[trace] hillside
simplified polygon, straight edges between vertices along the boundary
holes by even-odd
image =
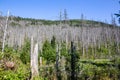
[[[38,19],[28,18],[24,18],[17,16],[19,17],[11,16],[9,18],[9,26],[26,26],[37,25],[35,26],[42,25],[59,25],[61,22],[62,24],[66,23],[70,26],[78,27],[82,27],[83,25],[82,24],[86,25],[83,27],[89,27],[93,24],[95,26],[102,26],[106,27],[107,26],[111,26],[112,28],[113,25],[106,23],[97,21],[89,20],[75,19],[65,20],[67,21],[63,20],[59,21],[61,20],[48,20]],[[5,21],[5,17],[1,16],[0,19],[3,21]]]
[[[98,42],[105,41],[103,37],[105,36],[109,36],[106,38],[111,38],[107,40],[111,40],[113,34],[117,36],[119,41],[120,38],[118,37],[119,33],[119,27],[115,27],[115,29],[113,25],[112,25],[101,22],[86,20],[72,20],[66,21],[64,20],[60,22],[61,21],[44,20],[36,19],[26,18],[10,16],[9,18],[8,25],[8,30],[7,28],[8,34],[7,32],[8,39],[7,39],[8,44],[13,46],[14,44],[15,43],[20,46],[21,46],[24,41],[25,36],[30,38],[32,35],[36,40],[41,41],[42,39],[43,43],[45,39],[51,40],[52,36],[55,36],[58,41],[65,41],[67,39],[69,41],[73,40],[78,41],[82,41],[86,43],[90,43],[93,42],[93,38],[96,43],[96,41]],[[2,25],[1,28],[2,31],[4,27],[5,25],[5,17],[0,17]],[[100,35],[103,34],[105,35]],[[114,39],[116,40],[115,37]],[[114,30],[114,34],[113,32]],[[38,36],[39,34],[39,38]],[[2,34],[1,35],[2,37]]]
[[[119,59],[120,53],[120,27],[108,24],[101,22],[86,20],[64,20],[60,21],[56,20],[57,21],[47,20],[43,20],[27,18],[16,17],[10,16],[12,17],[9,17],[8,25],[5,42],[5,46],[4,55],[1,51],[0,54],[0,79],[3,80],[17,79],[18,80],[30,80],[31,76],[30,64],[30,60],[32,60],[30,52],[31,51],[32,38],[34,43],[38,43],[38,55],[36,59],[37,61],[39,58],[38,65],[38,73],[41,75],[35,79],[31,79],[34,80],[59,80],[58,77],[61,80],[70,80],[71,75],[75,76],[74,77],[74,80],[76,80],[75,77],[79,80],[89,80],[87,79],[94,80],[118,80],[120,77],[120,57]],[[2,49],[2,42],[4,29],[6,18],[4,17],[0,17],[0,46]],[[31,44],[30,42],[31,39]]]

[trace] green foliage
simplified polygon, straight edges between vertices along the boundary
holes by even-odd
[[[120,22],[120,12],[118,13],[113,14],[117,17],[118,17],[119,24]],[[120,1],[119,2],[120,4]]]
[[[13,17],[13,20],[19,22],[21,19],[22,21],[22,18],[18,16],[19,17]]]
[[[66,60],[65,65],[65,69],[69,74],[70,72],[70,60],[71,58],[68,50],[66,46],[66,43],[64,41],[62,44],[61,42],[61,47],[60,54],[61,52],[61,57],[64,56]]]
[[[5,58],[7,60],[11,60],[13,58],[16,51],[11,47],[8,47],[8,45],[5,45],[4,51],[5,52],[0,54],[0,59]],[[16,55],[17,55],[17,54],[16,53]]]
[[[0,51],[2,51],[2,40],[0,40]],[[0,38],[2,38],[1,35]]]
[[[108,55],[109,51],[108,52],[108,48],[106,48],[103,46],[101,46],[101,47],[97,49],[97,51],[99,54],[103,53],[101,54]]]
[[[34,77],[32,80],[48,80],[46,79],[45,79],[39,76]]]
[[[5,45],[4,52],[6,53],[10,53],[10,55],[13,51],[13,48],[12,47],[8,47],[8,45]]]
[[[26,64],[30,62],[30,41],[27,39],[26,39],[24,44],[20,52],[20,58],[23,63]]]
[[[60,51],[62,56],[68,57],[69,55],[68,51],[66,47],[66,43],[64,41],[61,45],[61,51]]]
[[[51,25],[55,24],[55,22],[50,20],[42,20],[42,22],[41,20],[42,24],[47,25]]]
[[[118,54],[119,53],[117,49],[117,43],[113,42],[113,43],[110,47],[110,48],[112,55]]]
[[[1,71],[0,74],[0,80],[18,80],[25,79],[23,75],[21,76],[18,72],[18,74],[10,70],[8,71]]]
[[[15,26],[22,26],[20,24],[15,22],[11,22],[10,25],[14,27]]]
[[[53,49],[56,49],[56,40],[55,36],[53,36],[51,41],[51,45]]]
[[[54,76],[56,75],[55,72],[55,67],[54,66],[50,66],[46,65],[49,67],[40,67],[39,72],[40,76],[43,78],[45,79],[43,80],[53,80]]]
[[[31,25],[37,25],[37,20],[31,20]]]
[[[22,20],[25,21],[30,21],[31,23],[29,24],[34,25],[38,25],[39,23],[39,22],[43,24],[44,25],[56,25],[60,24],[60,20],[54,20],[56,21],[50,20],[39,19],[29,18],[24,18],[17,16],[18,17],[13,16],[15,17],[10,17],[10,21],[12,19],[17,22],[22,21]],[[67,24],[71,26],[80,27],[83,25],[81,24],[88,25],[94,24],[98,25],[98,24],[102,26],[112,26],[113,28],[113,25],[107,24],[103,22],[93,21],[94,20],[90,21],[92,20],[86,20],[74,19],[70,19],[72,20],[68,20]],[[64,20],[62,20],[61,22],[63,25],[64,21]],[[118,14],[115,15],[117,16]],[[119,17],[120,16],[118,16],[118,17]]]
[[[15,66],[16,64],[15,70],[5,70],[0,68],[1,69],[0,72],[0,80],[24,80],[28,78],[29,78],[30,74],[30,71],[29,71],[27,66],[22,63],[23,62],[18,61],[18,59],[16,59],[15,64],[16,62]]]
[[[119,71],[119,70],[111,64],[114,64],[109,61],[111,60],[102,59],[92,60],[88,60],[84,59],[86,60],[80,60],[79,64],[78,62],[78,67],[76,69],[78,70],[78,74],[82,74],[79,76],[80,75],[76,76],[79,78],[77,79],[84,80],[84,79],[87,80],[85,79],[96,80],[103,80],[103,79],[107,80],[112,79],[113,80],[117,80],[120,72]],[[110,64],[111,65],[106,65],[106,64]],[[98,65],[99,64],[101,65]]]
[[[15,51],[13,51],[9,49],[9,50],[6,51],[8,52],[0,53],[1,54],[3,55],[1,55],[0,56],[1,57],[2,56],[2,58],[0,58],[0,75],[0,80],[25,80],[29,78],[30,74],[29,66],[22,63],[20,59],[19,54],[15,53],[13,52]],[[12,62],[16,65],[14,65],[14,69],[7,69],[6,66],[5,62],[9,62],[8,61]]]
[[[109,56],[111,56],[117,54],[117,48],[115,44],[113,43],[114,44],[107,43],[109,44],[102,44],[101,43],[100,48],[97,46],[92,47],[90,46],[88,47],[87,54],[89,58],[97,58],[95,59],[100,58],[105,58]],[[106,45],[107,45],[107,46],[106,47]],[[95,55],[95,56],[94,57],[94,55]]]
[[[44,57],[44,59],[46,59],[48,63],[50,62],[54,62],[56,59],[56,53],[55,49],[53,49],[50,43],[46,40],[43,45],[42,52],[43,50],[42,57]]]

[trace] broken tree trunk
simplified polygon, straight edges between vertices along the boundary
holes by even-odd
[[[42,58],[41,56],[39,60],[40,66],[42,66]]]
[[[38,43],[36,43],[34,49],[33,46],[33,38],[31,38],[31,80],[33,80],[33,78],[39,76],[38,67]]]

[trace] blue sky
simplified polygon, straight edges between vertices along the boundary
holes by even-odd
[[[60,11],[64,11],[64,9],[66,9],[68,14],[69,19],[80,19],[82,13],[83,13],[86,19],[90,19],[99,21],[103,21],[107,20],[109,23],[111,19],[111,14],[117,13],[120,8],[120,6],[118,2],[120,0],[0,0],[0,10],[2,13],[2,15],[6,15],[7,10],[9,10],[12,15],[14,15],[18,16],[31,18],[44,19],[50,19],[52,20],[59,19],[59,13]]]

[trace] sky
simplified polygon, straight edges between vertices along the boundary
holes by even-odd
[[[83,14],[85,19],[91,20],[102,21],[108,21],[109,24],[111,20],[111,14],[118,13],[120,8],[119,0],[0,0],[0,13],[1,11],[2,15],[6,15],[8,10],[9,10],[11,15],[24,17],[28,18],[45,19],[54,20],[58,20],[59,18],[60,10],[62,13],[63,14],[65,8],[67,10],[68,18],[71,19],[79,19],[81,18],[81,14]]]

